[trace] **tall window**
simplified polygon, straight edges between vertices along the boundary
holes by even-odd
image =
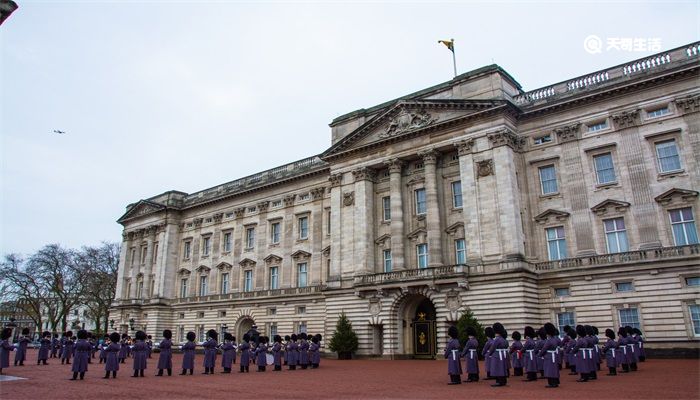
[[[281,226],[280,222],[276,222],[271,224],[271,243],[276,244],[280,242]]]
[[[300,322],[298,325],[298,332],[301,333],[307,333],[307,326],[306,322]]]
[[[255,240],[255,228],[253,227],[250,227],[246,228],[246,249],[250,249],[254,248]]]
[[[683,208],[669,211],[674,240],[676,246],[679,246],[698,243],[698,237],[693,214],[691,207]]]
[[[230,252],[232,248],[232,233],[230,232],[226,232],[225,234],[224,232],[223,243],[223,251],[226,252]]]
[[[154,263],[155,264],[157,260],[157,256],[159,247],[159,245],[157,241],[154,245],[154,248],[152,258],[152,263]]]
[[[695,304],[691,304],[690,306],[689,304],[689,313],[691,318],[694,336],[700,336],[700,305]]]
[[[680,160],[675,140],[671,139],[666,141],[659,142],[655,144],[658,163],[660,172],[667,172],[679,170],[681,169]]]
[[[422,244],[418,244],[417,247],[417,252],[418,268],[427,268],[428,266],[428,245],[424,243]]]
[[[206,276],[200,276],[199,295],[200,296],[206,296],[207,294],[207,287],[208,277]]]
[[[418,189],[415,192],[416,215],[421,215],[426,214],[427,207],[426,206],[426,196],[425,189]]]
[[[187,297],[188,295],[188,280],[187,278],[183,278],[182,280],[181,278],[180,291],[180,297],[183,298]]]
[[[306,287],[307,285],[307,263],[299,263],[297,266],[297,274],[298,272],[297,279],[297,286],[300,287]]]
[[[229,290],[229,273],[223,273],[221,277],[221,294],[227,294]]]
[[[383,221],[390,221],[391,219],[391,205],[390,198],[391,197],[387,196],[382,198],[383,214]]]
[[[139,281],[137,284],[137,291],[136,298],[142,298],[143,296],[143,281]],[[76,311],[77,313],[77,310]]]
[[[185,259],[189,259],[191,255],[191,241],[188,241],[184,242],[183,254],[183,258]]]
[[[304,216],[305,217],[299,217],[298,222],[299,235],[299,239],[308,239],[308,217]]]
[[[383,271],[386,272],[391,272],[392,270],[392,259],[391,250],[383,250]]]
[[[605,232],[608,253],[614,253],[625,252],[629,250],[629,246],[626,234],[626,230],[623,218],[616,218],[610,219],[603,220]]]
[[[253,271],[251,270],[246,270],[244,273],[244,291],[247,292],[251,292],[253,289]]]
[[[270,289],[278,289],[279,287],[279,268],[275,266],[270,268],[270,283],[269,285]]]
[[[558,328],[561,337],[566,334],[564,331],[564,326],[568,325],[573,328],[576,326],[575,323],[574,312],[562,312],[557,314]]]
[[[558,260],[567,258],[566,240],[564,234],[564,228],[561,226],[558,227],[548,228],[546,230],[548,249],[549,260]]]
[[[202,252],[204,256],[208,256],[210,253],[211,237],[207,236],[208,237],[204,237],[202,241],[202,246],[203,248]]]
[[[269,326],[269,334],[271,338],[278,334],[277,324],[275,323],[270,323]]]
[[[132,248],[130,254],[130,262],[132,266],[136,264],[136,249],[134,248]]]
[[[633,328],[641,328],[638,310],[635,306],[630,308],[625,308],[619,309],[619,313],[620,321],[621,326],[630,326]]]
[[[328,211],[327,214],[327,235],[330,235],[331,233],[331,211]]]
[[[462,200],[462,194],[461,181],[456,181],[451,183],[452,190],[453,206],[455,208],[462,208],[463,203]]]
[[[558,193],[558,188],[557,183],[555,165],[548,165],[550,166],[540,167],[539,169],[539,173],[541,185],[541,191],[543,195],[554,193]]]
[[[455,240],[455,256],[456,264],[465,264],[466,262],[466,243],[465,239],[459,239]]]
[[[146,254],[147,248],[146,246],[142,246],[141,248],[140,259],[141,259],[140,261],[142,265],[145,264],[146,258]]]
[[[596,172],[597,182],[599,184],[604,184],[611,183],[616,181],[616,176],[611,152],[599,155],[593,157]]]

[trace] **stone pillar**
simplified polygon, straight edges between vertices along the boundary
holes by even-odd
[[[295,241],[296,241],[293,228],[295,222],[294,205],[296,198],[296,194],[291,194],[283,197],[284,209],[284,214],[282,228],[282,232],[280,248],[283,253],[281,255],[282,259],[279,272],[279,288],[290,288],[296,286],[292,279],[294,275],[295,263],[291,256]]]
[[[142,299],[150,298],[151,294],[150,291],[151,279],[152,281],[151,274],[152,275],[154,266],[152,262],[153,258],[153,254],[154,248],[155,238],[157,231],[157,225],[153,225],[148,227],[146,231],[147,237],[147,243],[145,265],[145,269],[143,272],[143,282]]]
[[[341,224],[342,192],[341,186],[342,180],[342,173],[331,174],[329,179],[330,183],[331,231],[330,268],[328,279],[328,287],[340,287],[341,271],[342,229]]]
[[[458,150],[459,160],[459,165],[462,193],[463,205],[462,212],[464,220],[464,231],[467,248],[467,259],[480,263],[482,255],[481,236],[480,232],[478,190],[473,158],[472,151],[474,144],[474,139],[466,139],[455,144]]]
[[[429,256],[429,267],[443,266],[442,247],[442,233],[440,213],[440,207],[437,186],[437,176],[436,169],[439,153],[432,149],[419,152],[419,155],[423,158],[425,181],[426,203],[427,208],[426,223],[426,227]]]
[[[120,250],[119,261],[118,274],[115,292],[115,300],[119,300],[122,299],[124,280],[127,267],[126,261],[131,242],[129,239],[132,233],[128,233],[124,231],[122,234],[123,239],[122,244]]]
[[[375,267],[374,258],[375,251],[374,236],[374,187],[375,171],[369,168],[361,168],[353,171],[353,175],[355,179],[355,203],[354,222],[355,226],[354,233],[354,243],[355,247],[353,265],[354,263],[354,274],[365,274],[373,272]]]
[[[269,239],[267,236],[267,227],[268,223],[267,218],[267,213],[269,206],[269,201],[262,201],[256,204],[258,211],[258,224],[256,230],[256,241],[255,250],[257,265],[256,263],[254,274],[254,290],[260,290],[264,289],[266,285],[265,280],[266,272],[265,274],[266,263],[261,261],[266,257],[267,243],[269,243]]]
[[[388,167],[390,175],[390,186],[391,230],[391,244],[392,266],[393,270],[403,270],[405,267],[404,252],[404,239],[405,235],[404,230],[402,191],[402,170],[405,163],[398,159],[392,159],[385,163]]]

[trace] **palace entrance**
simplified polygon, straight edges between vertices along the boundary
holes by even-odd
[[[404,355],[412,356],[414,358],[420,358],[431,359],[435,358],[437,345],[436,334],[436,312],[435,307],[430,299],[422,295],[414,294],[405,298],[398,310],[399,314],[400,333],[399,337],[400,343],[399,349],[401,349]]]

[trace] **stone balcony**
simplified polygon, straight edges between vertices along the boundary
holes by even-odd
[[[421,281],[430,280],[435,283],[460,281],[465,282],[470,273],[482,272],[481,266],[475,265],[460,264],[418,269],[406,269],[383,273],[368,274],[356,276],[353,283],[355,287],[374,286],[399,285],[416,281]]]
[[[217,294],[205,296],[192,296],[184,298],[178,298],[173,300],[173,304],[195,303],[202,302],[223,301],[230,300],[253,299],[265,299],[285,296],[306,295],[319,293],[326,288],[324,285],[316,285],[314,286],[300,287],[277,289],[269,289],[244,292],[233,292],[226,294]]]
[[[695,256],[700,265],[700,244],[695,244],[691,245],[657,248],[624,252],[572,258],[552,261],[542,262],[532,264],[535,271],[542,273],[585,267],[592,267],[629,264],[649,262],[657,262],[660,260],[668,260],[688,258]]]

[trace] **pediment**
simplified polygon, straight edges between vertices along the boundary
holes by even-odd
[[[256,261],[253,260],[248,258],[245,258],[239,262],[239,265],[243,267],[253,267],[256,265]]]
[[[463,233],[464,227],[464,223],[462,222],[456,222],[445,229],[445,232],[449,234],[453,235],[457,233],[461,230]]]
[[[330,256],[331,250],[331,246],[329,245],[322,249],[322,252],[323,256],[328,257]]]
[[[311,253],[301,250],[298,250],[290,255],[295,260],[300,260],[307,259],[311,257]]]
[[[220,270],[225,270],[232,269],[233,266],[230,264],[226,262],[221,262],[215,267]]]
[[[426,233],[426,229],[422,228],[418,228],[408,234],[407,237],[408,238],[412,240],[415,240],[421,237],[425,237]]]
[[[207,273],[211,270],[208,266],[202,265],[200,265],[195,271],[198,273],[202,274],[203,273]]]
[[[271,254],[264,258],[264,260],[268,265],[272,265],[281,263],[282,259],[282,258],[274,254]]]
[[[673,188],[669,190],[656,197],[655,196],[655,201],[663,205],[667,205],[674,202],[679,203],[691,203],[698,197],[699,193],[698,191],[677,188]]]
[[[380,245],[385,243],[386,241],[391,239],[391,236],[387,234],[383,234],[385,235],[382,235],[376,239],[375,240],[375,244]]]
[[[606,213],[609,211],[624,212],[630,205],[630,203],[622,201],[611,199],[607,199],[592,207],[591,210],[597,214],[601,215]]]
[[[419,134],[455,124],[482,114],[486,111],[495,111],[508,107],[508,103],[501,100],[399,100],[336,143],[321,155],[322,160],[357,150],[393,142]]]
[[[534,217],[535,221],[542,224],[546,223],[550,221],[562,221],[569,217],[570,213],[553,209],[549,209]]]
[[[178,275],[182,276],[186,276],[191,274],[191,271],[185,268],[180,268],[177,272]]]
[[[120,217],[117,221],[118,223],[122,223],[128,220],[161,211],[167,208],[166,206],[152,201],[146,200],[141,200],[135,204],[127,210],[125,214]]]

